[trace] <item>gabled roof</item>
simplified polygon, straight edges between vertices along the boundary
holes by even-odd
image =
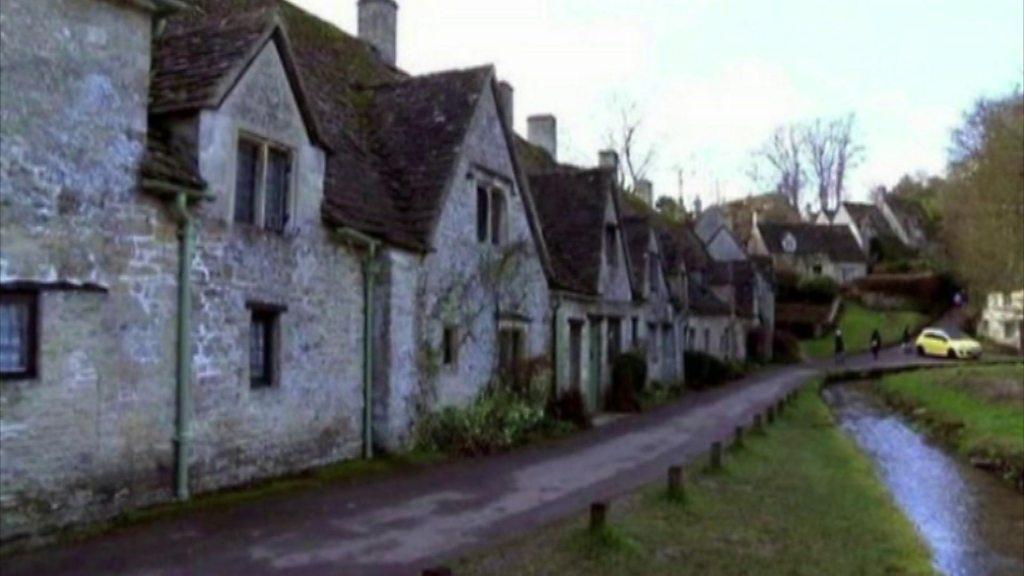
[[[869,223],[879,236],[896,238],[896,236],[881,210],[877,205],[868,203],[848,202],[843,204],[853,220],[859,228],[863,227],[865,223]]]
[[[721,300],[705,287],[701,286],[694,282],[689,282],[687,293],[689,304],[689,309],[692,315],[697,316],[729,316],[731,312],[730,306]]]
[[[709,284],[713,286],[732,286],[735,297],[736,315],[743,317],[753,317],[755,312],[755,291],[757,279],[757,271],[754,264],[749,261],[735,261],[731,262],[713,262],[710,267]]]
[[[860,263],[866,262],[865,256],[848,226],[842,225],[819,225],[807,223],[793,224],[767,223],[758,223],[758,228],[769,253],[781,255],[785,254],[802,255],[823,255],[835,262]],[[787,246],[787,238],[792,238],[793,246]]]
[[[493,84],[494,68],[484,67],[413,77],[382,62],[367,43],[283,0],[193,0],[197,8],[169,18],[165,35],[157,44],[158,57],[154,58],[153,112],[172,112],[212,105],[245,69],[245,62],[259,52],[261,45],[272,38],[280,41],[286,65],[301,89],[301,102],[318,121],[328,153],[325,170],[323,217],[328,226],[349,226],[403,248],[426,252],[444,200],[444,194],[482,94]],[[548,267],[525,177],[516,173],[541,257]],[[515,163],[514,142],[511,130],[505,127],[506,140]]]
[[[758,213],[758,221],[786,223],[798,223],[802,221],[798,210],[791,206],[784,195],[777,193],[768,193],[750,197],[725,203],[721,207],[729,220],[733,234],[741,243],[745,244],[751,239],[753,214]]]
[[[605,216],[614,185],[614,176],[608,171],[597,169],[577,172],[559,172],[531,175],[529,179],[541,227],[550,254],[556,287],[589,295],[598,295],[599,287]]]
[[[647,262],[650,243],[653,231],[649,219],[642,216],[630,215],[622,219],[622,229],[629,255],[634,286],[639,287],[643,285],[643,281],[647,274],[648,266]]]

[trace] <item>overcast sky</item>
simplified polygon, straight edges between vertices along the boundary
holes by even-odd
[[[558,117],[561,160],[593,165],[622,104],[635,102],[646,121],[646,136],[658,147],[658,160],[652,175],[658,195],[677,195],[678,169],[684,169],[686,204],[699,192],[706,205],[715,200],[717,188],[724,199],[746,195],[754,190],[747,173],[751,154],[778,124],[855,112],[858,138],[866,150],[864,161],[853,174],[851,194],[864,200],[871,185],[893,183],[904,173],[943,171],[950,131],[977,96],[1003,94],[1022,82],[1024,68],[1024,1],[1008,0],[399,0],[399,66],[414,73],[494,63],[500,76],[514,85],[516,126],[524,135],[527,115],[550,112]],[[291,0],[349,32],[356,33],[356,0]]]

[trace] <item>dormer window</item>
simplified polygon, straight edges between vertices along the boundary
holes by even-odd
[[[477,187],[477,238],[480,243],[489,243],[495,246],[500,246],[506,241],[507,237],[508,218],[507,213],[507,203],[504,193],[500,188],[481,185]]]
[[[648,254],[648,288],[650,294],[654,294],[657,292],[658,272],[658,264],[657,255],[652,252]]]
[[[233,218],[235,222],[257,226],[276,232],[283,232],[290,218],[289,208],[291,195],[292,169],[292,154],[290,149],[251,137],[243,136],[239,138],[237,160]]]
[[[613,225],[607,225],[605,228],[605,242],[604,242],[606,261],[609,267],[614,268],[617,264],[617,228]]]

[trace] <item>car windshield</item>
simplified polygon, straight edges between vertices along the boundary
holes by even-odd
[[[963,339],[971,337],[960,329],[954,328],[947,328],[942,331],[952,339]]]

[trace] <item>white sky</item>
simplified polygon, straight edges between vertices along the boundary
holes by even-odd
[[[851,194],[864,200],[873,184],[892,184],[904,173],[943,171],[950,131],[978,96],[1003,94],[1022,82],[1024,74],[1024,1],[1004,0],[399,0],[399,66],[415,73],[492,63],[515,90],[516,129],[524,135],[527,115],[552,112],[559,118],[559,159],[585,165],[596,164],[597,151],[605,145],[621,103],[635,102],[645,119],[647,137],[658,146],[658,160],[652,175],[657,195],[677,195],[677,170],[684,169],[686,204],[699,192],[706,206],[718,196],[732,199],[755,191],[748,175],[751,154],[780,123],[856,113],[857,136],[866,149],[865,160],[853,173]],[[356,0],[291,0],[355,35]]]

